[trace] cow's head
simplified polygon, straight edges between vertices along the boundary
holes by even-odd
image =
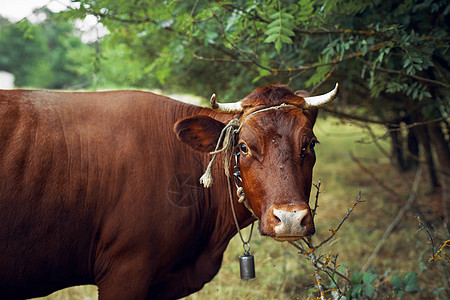
[[[313,129],[317,114],[317,107],[333,100],[337,93],[337,88],[324,95],[312,97],[306,92],[293,92],[283,85],[275,85],[267,87],[258,88],[238,103],[228,104],[217,104],[213,98],[210,105],[218,112],[233,114],[239,119],[240,126],[233,147],[239,154],[238,166],[241,172],[242,184],[248,203],[260,221],[260,231],[262,235],[270,236],[279,241],[292,241],[314,234],[315,230],[311,211],[308,205],[312,181],[312,172],[316,159],[314,148],[317,142]],[[226,124],[208,116],[200,115],[180,120],[175,126],[175,130],[180,140],[186,143],[196,150],[209,152],[214,150],[222,130]]]

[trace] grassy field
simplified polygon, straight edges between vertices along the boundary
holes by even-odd
[[[409,195],[414,173],[397,173],[373,143],[360,142],[367,139],[367,134],[359,127],[330,117],[318,120],[315,131],[320,143],[317,149],[317,162],[314,172],[314,183],[321,181],[321,192],[314,239],[318,242],[330,234],[329,228],[336,228],[361,191],[363,199],[367,201],[359,204],[333,240],[324,247],[318,253],[338,255],[338,264],[346,267],[351,275],[357,273],[366,261],[388,226],[392,222]],[[313,270],[308,261],[303,257],[288,243],[281,243],[259,236],[256,232],[252,240],[252,253],[255,257],[257,278],[249,281],[239,280],[238,256],[242,254],[242,245],[237,236],[233,239],[225,253],[222,267],[218,275],[200,291],[185,298],[190,300],[207,299],[311,299],[317,296],[312,276]],[[409,294],[403,299],[446,299],[443,295],[432,293],[444,285],[441,281],[443,274],[436,264],[428,263],[427,259],[430,254],[427,237],[424,232],[416,233],[418,226],[415,213],[408,211],[382,247],[369,270],[379,275],[380,281],[377,288],[379,299],[396,299],[388,280],[394,275],[402,276],[411,271],[419,273],[419,284],[423,292]],[[91,286],[66,289],[43,299],[97,299],[96,288]],[[362,171],[352,160],[350,153],[357,157],[372,173],[400,196],[395,196],[376,183],[367,173]],[[427,201],[426,178],[424,175],[416,200],[419,206]],[[385,141],[379,140],[380,144],[388,151],[389,147]],[[373,127],[374,131],[381,135],[384,129]],[[244,231],[246,237],[249,231]]]

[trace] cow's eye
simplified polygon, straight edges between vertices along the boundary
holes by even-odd
[[[248,147],[245,145],[247,144],[241,143],[239,147],[241,152],[241,153],[245,155],[248,154]]]
[[[314,146],[315,148],[316,142],[315,141],[311,141],[310,145],[309,146],[311,151],[314,151]]]

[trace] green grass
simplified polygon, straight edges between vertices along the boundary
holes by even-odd
[[[324,254],[339,254],[338,264],[347,266],[351,272],[357,272],[365,262],[386,228],[393,220],[398,210],[404,203],[391,195],[378,185],[351,160],[350,152],[360,159],[375,175],[406,198],[409,192],[409,186],[404,183],[406,179],[410,180],[414,174],[399,174],[390,166],[388,158],[384,157],[373,143],[361,143],[357,141],[367,140],[367,134],[363,129],[349,123],[342,123],[330,117],[325,119],[319,119],[315,128],[315,133],[321,143],[317,148],[317,162],[314,171],[314,184],[320,180],[322,184],[316,226],[315,242],[329,236],[329,228],[336,228],[361,191],[365,203],[360,203],[334,239],[318,252]],[[190,300],[205,299],[302,299],[313,298],[314,283],[311,277],[313,273],[311,266],[291,245],[260,236],[256,231],[251,242],[252,252],[256,261],[256,279],[246,281],[239,279],[238,258],[243,252],[239,237],[233,238],[224,255],[223,264],[217,276],[200,291],[185,298]],[[405,274],[411,271],[420,272],[419,251],[426,258],[428,246],[426,236],[416,234],[417,224],[413,214],[408,213],[384,245],[373,264],[373,271],[382,274],[390,269],[393,274]],[[43,299],[96,299],[96,291],[93,286],[66,289]],[[426,284],[431,292],[440,285],[428,277],[434,266],[427,265],[428,269],[420,277],[419,284]],[[379,127],[372,127],[373,131],[381,135],[384,129]],[[379,140],[380,145],[388,151],[389,147],[386,141]],[[387,284],[388,293],[382,299],[389,299],[391,293]],[[310,196],[313,202],[315,189]],[[248,236],[248,227],[243,234]]]

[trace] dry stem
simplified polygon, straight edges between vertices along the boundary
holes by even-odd
[[[317,299],[325,300],[325,294],[330,291],[326,289],[322,282],[322,279],[319,272],[322,271],[331,279],[336,286],[338,291],[342,296],[342,292],[333,276],[337,275],[345,280],[349,283],[351,283],[351,279],[347,276],[337,271],[337,267],[336,262],[337,256],[335,257],[332,268],[329,264],[332,258],[331,254],[325,257],[325,261],[323,261],[324,256],[317,257],[315,251],[331,240],[336,234],[353,211],[356,206],[365,200],[361,200],[361,193],[360,191],[358,197],[339,224],[336,229],[330,229],[331,235],[316,246],[315,247],[310,237],[304,238],[298,242],[288,242],[292,245],[309,260],[314,270],[314,278],[321,297]],[[313,219],[317,213],[318,204],[318,200],[320,192],[320,180],[318,184],[313,186],[317,189],[314,208],[312,211]]]

